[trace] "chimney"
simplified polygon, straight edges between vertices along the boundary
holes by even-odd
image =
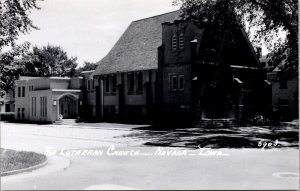
[[[262,48],[261,47],[257,47],[256,52],[258,58],[261,58],[262,56]]]

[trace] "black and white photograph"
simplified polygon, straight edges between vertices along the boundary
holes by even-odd
[[[0,0],[0,170],[1,190],[299,190],[299,87],[298,0]]]

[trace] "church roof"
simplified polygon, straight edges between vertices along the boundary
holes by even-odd
[[[127,29],[120,38],[107,55],[101,60],[97,63],[98,65],[93,74],[94,75],[98,75],[114,73],[123,72],[146,70],[157,69],[158,63],[157,49],[162,43],[162,23],[167,22],[171,22],[180,18],[180,11],[175,11],[135,21],[132,22]]]

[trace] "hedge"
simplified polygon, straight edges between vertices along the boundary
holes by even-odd
[[[14,112],[3,112],[5,113],[0,113],[0,120],[3,121],[13,121],[14,119]]]

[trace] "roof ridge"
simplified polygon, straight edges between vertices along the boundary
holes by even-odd
[[[141,19],[137,19],[139,20],[132,21],[132,23],[144,20],[149,19],[156,17],[157,17],[168,14],[178,12],[181,10],[179,8],[178,10],[172,11],[165,13],[160,14],[148,17]]]

